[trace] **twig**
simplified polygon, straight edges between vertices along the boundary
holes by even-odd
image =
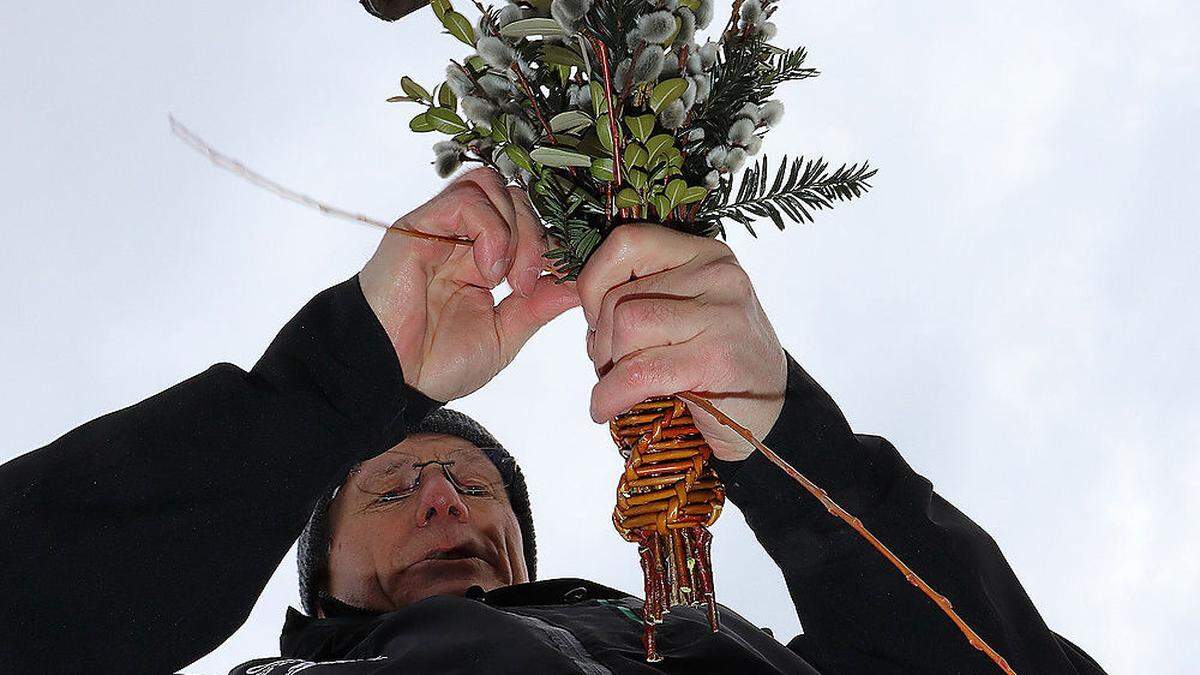
[[[953,609],[951,602],[936,591],[893,553],[864,526],[860,520],[841,507],[821,488],[794,468],[785,460],[761,442],[747,429],[724,414],[705,398],[690,392],[683,392],[675,395],[685,400],[696,404],[714,417],[722,424],[732,429],[791,477],[822,503],[828,511],[848,524],[865,539],[904,575],[905,579],[918,588],[936,604],[956,625],[974,648],[984,652],[1007,675],[1016,675],[1004,658],[988,645]]]
[[[384,229],[397,231],[405,235],[424,239],[440,241],[457,245],[463,244],[470,245],[473,241],[468,238],[434,234],[388,224],[361,214],[346,211],[290,189],[248,168],[240,162],[219,152],[169,114],[168,118],[172,133],[188,145],[208,158],[216,166],[226,170],[265,190],[285,199],[318,211],[328,216],[351,221]]]
[[[521,86],[523,87],[537,118],[545,130],[550,141],[557,144],[557,140],[553,132],[551,127],[543,114],[538,103],[538,99],[534,90],[522,72],[518,63],[513,63],[511,68],[516,75]]]
[[[622,181],[621,139],[617,122],[617,112],[612,92],[612,80],[610,70],[607,46],[594,35],[590,35],[595,49],[600,60],[605,92],[607,110],[609,118],[610,134],[613,148],[613,177],[611,183],[616,186],[620,185]]]

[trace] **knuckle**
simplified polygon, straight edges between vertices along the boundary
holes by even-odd
[[[608,239],[612,244],[611,248],[620,251],[624,251],[635,249],[645,236],[645,226],[635,223],[622,224],[616,228],[609,234]]]
[[[735,256],[730,246],[724,241],[715,238],[705,237],[704,240],[712,251],[713,255],[719,258],[728,258],[736,260]]]
[[[473,181],[461,181],[454,184],[446,191],[445,196],[452,201],[458,206],[460,210],[491,202],[483,188],[477,183]]]
[[[622,373],[622,384],[631,388],[643,388],[657,382],[661,376],[663,365],[661,359],[652,356],[640,355],[635,355],[628,358]]]
[[[705,268],[705,274],[709,283],[713,287],[728,291],[740,296],[751,293],[753,289],[750,277],[742,266],[734,259],[730,257],[723,257],[707,264]]]
[[[615,306],[612,319],[614,333],[634,334],[650,326],[658,325],[664,321],[668,312],[664,302],[645,299],[625,301]]]
[[[492,169],[486,166],[480,166],[472,169],[462,174],[459,180],[465,182],[473,182],[484,181],[494,183],[498,182],[499,175]]]

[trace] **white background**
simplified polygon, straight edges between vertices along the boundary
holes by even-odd
[[[1182,0],[1015,2],[1003,3],[785,2],[778,17],[781,43],[806,44],[823,77],[785,87],[788,116],[766,143],[768,153],[812,153],[838,161],[870,159],[882,169],[870,197],[782,233],[764,223],[758,242],[738,231],[730,237],[784,343],[834,396],[858,431],[887,435],[936,488],[994,535],[1049,624],[1084,647],[1113,673],[1184,673],[1199,661],[1200,413],[1196,260],[1200,99],[1200,9]],[[371,19],[354,1],[62,3],[5,1],[0,26],[0,261],[0,420],[2,461],[42,445],[84,421],[142,399],[221,360],[249,367],[285,321],[314,293],[357,272],[380,234],[302,210],[217,171],[167,133],[169,110],[222,149],[283,182],[384,219],[396,217],[437,191],[427,137],[407,131],[411,109],[383,103],[406,73],[429,85],[461,45],[438,33],[428,8],[393,26]],[[641,586],[634,550],[610,530],[609,517],[618,461],[604,428],[589,422],[586,399],[594,379],[583,351],[584,323],[576,311],[538,335],[510,369],[459,406],[477,416],[520,456],[532,486],[543,577],[580,576],[633,591]],[[718,597],[786,640],[799,629],[779,576],[734,509],[715,527]],[[188,672],[221,673],[249,657],[275,654],[284,607],[297,602],[292,558],[283,563],[242,629]]]

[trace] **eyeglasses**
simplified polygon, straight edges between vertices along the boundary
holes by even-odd
[[[422,475],[426,467],[433,465],[439,466],[446,479],[460,495],[478,498],[497,498],[511,484],[516,462],[500,448],[457,448],[438,459],[425,460],[405,453],[387,453],[387,465],[365,468],[361,465],[352,470],[351,480],[359,490],[371,496],[372,505],[385,505],[403,500],[415,494],[420,488]]]

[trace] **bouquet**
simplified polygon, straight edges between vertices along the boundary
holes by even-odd
[[[723,235],[726,221],[741,223],[754,235],[753,220],[766,217],[781,229],[786,221],[811,222],[814,212],[864,194],[875,171],[865,163],[831,170],[823,159],[783,158],[772,177],[766,156],[756,161],[766,133],[780,122],[785,106],[771,98],[779,84],[815,76],[803,50],[774,47],[776,0],[736,0],[721,32],[702,41],[699,34],[714,20],[714,0],[512,0],[497,8],[475,3],[480,15],[474,24],[445,0],[432,0],[432,10],[448,33],[472,49],[463,58],[447,64],[444,81],[428,89],[407,76],[400,81],[403,93],[388,100],[415,103],[424,108],[409,121],[412,131],[446,135],[434,145],[436,171],[445,178],[465,163],[483,163],[526,190],[553,243],[547,261],[560,280],[573,280],[607,234],[624,222],[649,221],[700,236]],[[707,527],[719,517],[725,489],[709,464],[711,450],[694,424],[681,395],[644,401],[612,422],[609,429],[625,460],[612,521],[624,538],[637,543],[645,579],[644,642],[648,661],[659,660],[654,628],[674,605],[704,605],[713,631],[718,628]]]

